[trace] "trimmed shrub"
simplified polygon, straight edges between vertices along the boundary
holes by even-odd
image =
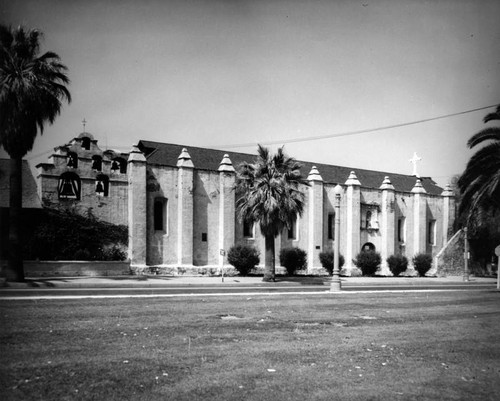
[[[415,255],[412,260],[415,269],[418,273],[420,277],[424,277],[426,274],[430,269],[432,265],[432,256],[428,254],[422,253]]]
[[[371,251],[363,251],[359,253],[356,257],[355,262],[356,266],[361,269],[363,276],[373,276],[378,269],[381,263],[381,256],[378,252],[369,250]]]
[[[390,255],[386,260],[389,268],[392,274],[397,277],[398,275],[407,270],[408,264],[408,260],[405,256],[401,255]]]
[[[297,247],[290,247],[281,249],[280,254],[280,264],[286,268],[288,275],[293,275],[297,270],[301,270],[305,268],[307,264],[307,252]]]
[[[246,245],[240,244],[231,247],[227,255],[228,261],[242,276],[246,276],[256,265],[258,265],[260,260],[259,255],[259,251],[254,247],[250,245]]]
[[[324,251],[319,254],[320,263],[322,264],[323,268],[324,268],[328,271],[329,275],[333,275],[334,263],[334,252],[332,251]],[[341,269],[345,263],[345,259],[342,254],[339,254],[339,269]]]

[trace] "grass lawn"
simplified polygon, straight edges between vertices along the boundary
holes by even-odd
[[[264,295],[232,297],[77,300],[0,301],[0,398],[4,400],[305,400],[500,400],[500,293],[492,291],[390,294],[292,295],[280,296]]]

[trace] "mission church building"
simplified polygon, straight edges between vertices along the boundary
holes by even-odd
[[[264,254],[264,239],[258,227],[240,222],[236,217],[234,184],[237,168],[241,162],[253,162],[255,155],[141,140],[129,153],[101,150],[91,133],[84,132],[67,144],[55,148],[47,163],[37,164],[39,196],[45,206],[70,208],[112,223],[129,225],[129,256],[132,270],[139,272],[151,268],[174,274],[203,272],[208,268],[227,266],[227,252],[234,244],[253,244]],[[350,168],[317,163],[301,162],[303,176],[307,176],[310,186],[302,186],[306,202],[303,215],[297,218],[290,230],[285,230],[276,239],[276,256],[283,247],[297,246],[308,253],[307,274],[323,272],[319,259],[320,252],[333,249],[334,241],[339,241],[340,252],[346,260],[342,273],[349,275],[354,267],[352,260],[363,249],[372,249],[380,252],[383,260],[382,273],[390,275],[385,260],[389,255],[402,254],[410,258],[419,252],[435,255],[446,244],[455,213],[454,196],[448,186],[444,191],[430,178]],[[335,233],[335,187],[338,183],[342,188],[340,211],[340,232]]]

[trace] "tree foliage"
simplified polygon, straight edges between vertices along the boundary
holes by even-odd
[[[40,53],[41,32],[37,30],[27,30],[22,27],[13,29],[0,24],[0,144],[11,157],[10,167],[9,230],[9,258],[7,266],[6,275],[9,280],[24,281],[21,229],[20,225],[22,202],[22,157],[32,149],[38,130],[43,133],[45,123],[53,123],[60,113],[63,101],[72,101],[67,87],[69,80],[66,74],[67,68],[61,63],[58,55],[52,52]]]
[[[459,209],[459,213],[466,216],[468,220],[475,217],[478,218],[483,211],[500,210],[500,127],[489,127],[482,130],[470,138],[467,144],[471,149],[479,145],[486,145],[481,148],[472,156],[458,182],[461,194],[461,199]],[[500,104],[493,113],[489,113],[484,119],[485,123],[496,120],[500,120]]]
[[[244,162],[239,166],[236,180],[237,214],[240,221],[251,223],[258,223],[261,231],[265,238],[266,248],[264,281],[274,280],[275,274],[275,255],[274,240],[284,228],[291,228],[295,219],[302,214],[305,202],[303,193],[300,188],[301,184],[308,185],[307,181],[302,178],[300,170],[301,165],[293,158],[286,155],[281,147],[275,155],[271,154],[269,150],[259,144],[257,157],[253,163]]]
[[[128,235],[128,230],[127,226],[113,224],[99,220],[90,213],[85,216],[79,214],[71,209],[56,209],[45,208],[41,209],[23,209],[22,217],[23,241],[23,255],[25,260],[123,260],[127,259]],[[8,238],[8,230],[3,225],[0,229],[0,239],[3,243]],[[0,258],[8,258],[10,248],[0,248]],[[4,208],[1,212],[0,220],[10,212]]]
[[[472,253],[475,259],[484,265],[490,260],[493,250],[500,242],[500,126],[490,126],[473,135],[467,143],[470,148],[483,145],[470,159],[465,170],[458,180],[458,186],[460,190],[460,199],[458,220],[462,225],[467,227]],[[498,105],[494,112],[488,114],[483,118],[484,123],[500,120],[500,105]]]
[[[0,24],[0,144],[12,158],[22,157],[32,149],[38,130],[42,133],[47,122],[52,124],[60,113],[63,100],[71,101],[71,96],[66,86],[70,83],[66,73],[67,67],[61,63],[59,56],[53,52],[47,52],[40,55],[40,40],[43,34],[37,30],[27,30],[21,27],[14,30]]]

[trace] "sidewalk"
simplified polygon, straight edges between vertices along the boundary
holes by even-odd
[[[293,276],[294,277],[277,276],[275,282],[262,282],[262,276],[249,276],[245,277],[235,276],[224,277],[218,276],[126,276],[104,277],[61,277],[39,278],[27,278],[25,283],[10,283],[0,278],[0,290],[16,289],[43,288],[157,288],[180,287],[208,287],[212,286],[223,287],[245,287],[272,287],[308,285],[329,286],[331,277]],[[363,286],[370,286],[405,285],[410,286],[433,285],[449,285],[464,284],[463,276],[453,276],[450,277],[341,277],[342,285]],[[487,284],[496,285],[497,278],[475,277],[471,276],[469,280],[470,284]]]

